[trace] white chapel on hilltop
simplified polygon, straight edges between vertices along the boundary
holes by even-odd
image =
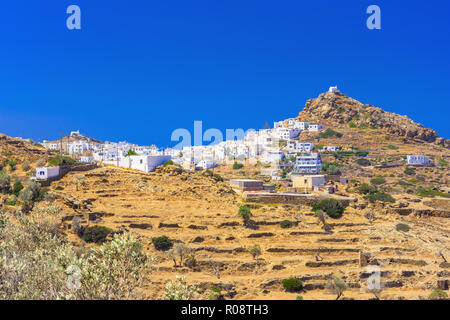
[[[328,91],[330,93],[339,93],[338,87],[336,86],[331,86]]]

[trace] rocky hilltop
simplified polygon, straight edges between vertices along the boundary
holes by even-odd
[[[388,133],[396,136],[430,142],[450,147],[450,141],[439,137],[436,131],[432,129],[426,128],[421,124],[415,122],[408,117],[385,111],[379,108],[369,104],[364,104],[339,92],[328,92],[320,94],[317,98],[308,100],[297,118],[303,121],[316,121],[332,127],[338,127],[347,126],[351,128],[358,128],[363,129],[367,128],[380,129]]]
[[[51,153],[43,147],[41,145],[23,140],[18,138],[13,138],[0,133],[0,165],[4,164],[5,160],[13,160],[16,162],[21,163],[27,160],[32,162],[41,159],[47,160]]]

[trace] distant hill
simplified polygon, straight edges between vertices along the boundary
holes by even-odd
[[[78,142],[95,143],[100,143],[98,144],[104,143],[100,140],[96,139],[90,137],[86,135],[80,134],[73,134],[65,136],[61,139],[59,139],[51,142],[54,143],[58,143],[62,141],[64,143]]]
[[[421,124],[415,122],[408,117],[385,111],[380,108],[368,104],[364,104],[339,92],[334,93],[329,92],[320,94],[317,98],[308,100],[305,105],[304,109],[299,113],[298,119],[303,121],[314,122],[325,124],[329,127],[336,128],[342,127],[360,129],[377,129],[383,132],[400,137],[443,145],[448,148],[450,147],[450,141],[439,137],[436,131],[432,129],[426,128]]]

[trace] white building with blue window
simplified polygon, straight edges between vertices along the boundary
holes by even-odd
[[[297,157],[296,160],[293,170],[293,173],[300,173],[305,174],[316,173],[320,173],[322,169],[322,165],[321,158],[319,153],[308,153],[310,154],[305,154]]]
[[[35,175],[36,179],[46,179],[56,177],[59,175],[59,167],[43,167],[41,168],[36,168],[36,172]]]
[[[428,164],[430,163],[429,158],[428,156],[420,155],[407,155],[407,163],[410,165],[421,165]]]

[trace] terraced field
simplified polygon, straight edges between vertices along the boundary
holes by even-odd
[[[332,228],[332,233],[326,233],[309,207],[278,204],[262,205],[252,204],[253,224],[251,228],[244,227],[237,213],[242,200],[230,188],[227,182],[217,182],[198,173],[188,173],[172,168],[165,168],[149,174],[111,167],[106,167],[83,173],[86,183],[77,191],[70,174],[51,187],[61,186],[64,190],[54,191],[58,196],[57,202],[63,207],[65,225],[70,239],[78,244],[81,240],[70,231],[71,221],[74,215],[81,215],[85,223],[90,225],[97,224],[109,227],[116,231],[127,230],[137,235],[148,251],[159,259],[146,288],[150,298],[164,299],[164,285],[176,275],[184,275],[189,283],[199,286],[200,298],[209,298],[214,286],[220,286],[226,299],[295,299],[299,294],[305,299],[336,299],[325,288],[326,281],[332,274],[344,279],[349,288],[344,294],[343,298],[370,299],[375,295],[366,291],[366,282],[372,273],[367,267],[366,263],[380,265],[382,285],[381,299],[409,299],[426,298],[433,289],[438,287],[438,280],[450,280],[450,266],[442,257],[450,257],[450,247],[448,218],[432,217],[403,216],[386,212],[385,208],[375,206],[376,218],[371,225],[364,215],[366,210],[357,205],[347,208],[342,218],[326,220]],[[155,250],[151,238],[163,235],[183,242],[195,250],[196,267],[176,267],[164,252]],[[291,276],[302,278],[304,289],[301,293],[288,293],[283,290],[282,281]],[[295,215],[299,220],[299,224],[290,228],[280,228],[281,220],[294,220]],[[262,253],[257,262],[248,251],[258,246]],[[410,228],[409,232],[396,231],[397,223],[407,224]],[[440,285],[445,285],[445,281],[440,281]]]

